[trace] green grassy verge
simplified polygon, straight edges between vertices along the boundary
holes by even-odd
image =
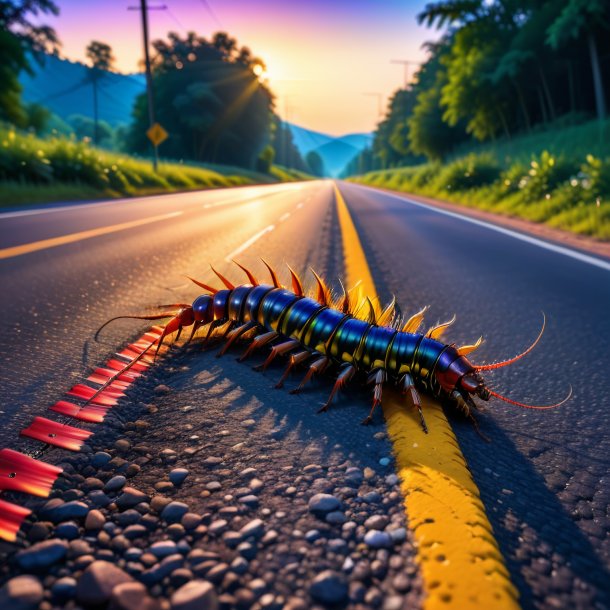
[[[472,153],[441,163],[429,163],[417,166],[377,171],[349,178],[354,182],[428,196],[503,215],[517,217],[607,241],[610,240],[610,158],[580,153],[584,147],[574,145],[575,152],[552,153],[545,150],[537,154],[520,152],[514,157],[507,155],[500,159],[506,148],[489,149],[485,152]],[[523,150],[523,143],[514,142],[515,151]],[[562,139],[568,146],[568,140]]]
[[[22,134],[10,128],[0,126],[0,207],[60,201],[144,195],[158,193],[308,179],[304,174],[283,168],[273,167],[270,175],[250,171],[235,167],[192,165],[162,162],[157,173],[152,170],[150,161],[97,149],[84,142],[62,137],[41,139],[29,134]]]

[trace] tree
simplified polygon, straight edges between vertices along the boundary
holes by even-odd
[[[324,163],[322,157],[314,150],[312,150],[307,153],[305,160],[311,174],[315,176],[322,177],[325,175]]]
[[[86,55],[91,63],[91,68],[88,72],[88,77],[92,83],[94,107],[94,121],[93,140],[95,145],[98,145],[100,140],[99,129],[98,106],[98,83],[104,77],[105,73],[111,70],[115,62],[115,57],[113,56],[111,47],[103,42],[93,41],[86,47]]]
[[[597,36],[603,33],[606,39],[610,28],[610,7],[606,0],[563,0],[563,6],[561,12],[547,30],[547,40],[551,47],[556,49],[572,40],[585,37],[589,54],[593,79],[597,116],[601,120],[606,116],[606,103],[597,42]]]
[[[56,52],[60,43],[54,30],[47,26],[32,23],[31,18],[43,14],[57,15],[60,11],[53,0],[29,0],[25,2],[17,2],[9,0],[0,0],[0,119],[7,120],[19,126],[25,126],[27,122],[27,114],[20,103],[21,87],[18,80],[19,72],[29,69],[28,53],[33,53],[38,56],[42,52]]]
[[[237,165],[253,169],[261,153],[270,140],[273,103],[273,96],[266,86],[258,80],[254,71],[256,66],[264,66],[263,62],[241,47],[227,33],[217,33],[210,42],[191,31],[184,37],[172,32],[167,39],[154,41],[153,75],[156,117],[171,136],[162,146],[164,155],[174,158]],[[143,94],[136,101],[133,113],[134,119],[127,141],[129,150],[145,154],[149,145],[145,135],[148,125],[147,97]]]

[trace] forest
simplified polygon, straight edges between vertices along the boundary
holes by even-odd
[[[454,151],[475,142],[505,141],[521,135],[581,123],[594,118],[604,121],[607,112],[606,89],[610,74],[610,3],[603,0],[447,0],[428,4],[418,16],[419,24],[443,30],[440,39],[427,44],[428,58],[418,71],[414,82],[405,89],[397,90],[390,100],[386,115],[377,127],[372,148],[353,161],[347,173],[361,173],[366,171],[411,165],[427,160],[442,160]]]

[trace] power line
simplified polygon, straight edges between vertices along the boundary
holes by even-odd
[[[412,65],[420,66],[421,62],[412,61],[408,60],[390,60],[390,63],[395,64],[404,65],[404,89],[407,89],[409,84],[409,66]]]
[[[224,27],[218,18],[207,0],[200,0],[202,5],[203,5],[208,13],[219,28],[224,29]]]

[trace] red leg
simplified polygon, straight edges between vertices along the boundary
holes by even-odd
[[[253,370],[265,370],[272,361],[279,355],[285,354],[299,346],[299,342],[295,340],[290,340],[279,344],[272,347],[271,351],[264,363],[260,365],[255,366]]]
[[[372,407],[368,416],[362,421],[362,425],[369,425],[372,421],[374,412],[377,406],[381,403],[383,382],[384,384],[387,379],[387,375],[384,369],[379,369],[375,374],[373,380],[375,384],[373,395],[373,402]]]
[[[274,387],[277,389],[283,387],[284,383],[290,372],[294,366],[303,362],[312,355],[309,351],[302,351],[290,356],[289,363],[283,374],[281,378],[278,382]]]
[[[291,394],[295,394],[301,391],[314,374],[323,372],[330,362],[329,358],[325,357],[321,357],[312,363],[305,376],[301,383],[294,389],[290,391]]]
[[[329,409],[331,403],[336,393],[346,385],[356,372],[356,367],[350,364],[340,373],[334,385],[330,395],[327,401],[318,411],[318,413],[325,412]]]

